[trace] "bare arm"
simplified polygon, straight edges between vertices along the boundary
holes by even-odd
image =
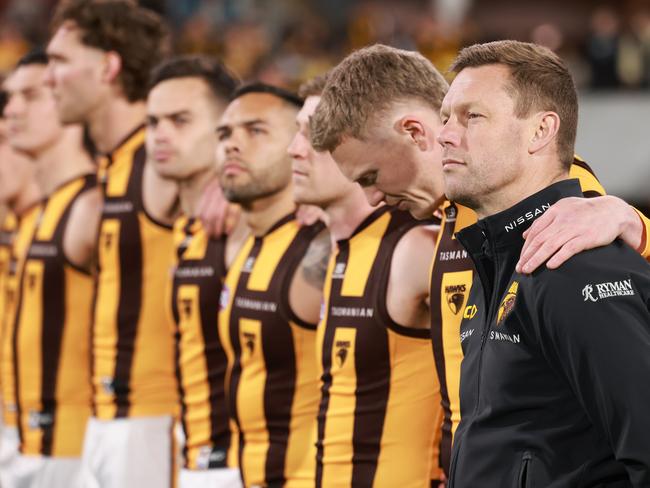
[[[403,326],[412,328],[425,329],[430,327],[430,311],[429,298],[430,282],[429,272],[434,253],[438,228],[431,226],[418,226],[406,233],[398,243],[393,254],[386,301],[388,312],[393,321]]]
[[[73,205],[65,232],[63,245],[66,258],[76,266],[90,272],[93,268],[96,259],[98,235],[102,209],[103,199],[99,187],[87,191],[77,199]]]
[[[324,229],[312,242],[293,278],[289,292],[289,303],[294,313],[303,321],[314,324],[318,322],[323,293],[323,287],[332,248],[331,238],[328,231]]]

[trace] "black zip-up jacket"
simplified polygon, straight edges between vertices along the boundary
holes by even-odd
[[[479,278],[474,280],[460,331],[464,355],[461,376],[461,422],[455,434],[449,488],[650,487],[650,264],[620,240],[601,248],[579,253],[556,270],[540,267],[531,277],[514,272],[523,244],[522,232],[553,203],[565,197],[582,195],[576,179],[556,183],[507,210],[486,218],[456,234],[473,258]]]

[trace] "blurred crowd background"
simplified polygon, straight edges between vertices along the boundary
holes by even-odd
[[[650,0],[614,0],[606,1],[570,0],[517,1],[513,0],[139,0],[142,4],[162,14],[173,28],[173,41],[176,52],[215,54],[244,79],[258,78],[268,82],[292,87],[332,66],[353,49],[377,42],[420,51],[444,72],[459,49],[468,44],[506,38],[537,42],[553,49],[569,64],[584,99],[581,121],[586,123],[586,129],[580,131],[578,149],[593,165],[609,190],[646,205],[650,204],[650,129],[646,124],[650,109]],[[30,47],[47,42],[49,22],[57,0],[0,0],[0,73],[12,68],[17,59]]]

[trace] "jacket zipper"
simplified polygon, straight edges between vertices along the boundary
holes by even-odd
[[[518,488],[528,488],[530,484],[529,481],[530,475],[529,471],[530,467],[530,464],[532,460],[532,456],[530,452],[525,452],[523,455],[517,485]]]
[[[484,297],[487,304],[489,300],[489,306],[486,315],[487,321],[483,330],[481,338],[481,342],[479,356],[478,374],[477,383],[477,394],[475,408],[475,413],[478,412],[480,400],[482,363],[483,359],[483,352],[491,326],[493,317],[495,314],[493,310],[497,297],[497,292],[498,290],[496,277],[498,272],[498,257],[489,239],[489,235],[487,235],[487,229],[483,230],[483,234],[490,248],[494,261],[494,274],[495,278],[491,292],[491,297],[487,297],[487,291],[484,283],[482,283]],[[485,282],[488,280],[483,280],[481,281]]]

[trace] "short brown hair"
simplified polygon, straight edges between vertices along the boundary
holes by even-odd
[[[420,54],[379,44],[356,51],[351,54],[332,70],[323,91],[320,103],[311,119],[311,138],[313,147],[318,151],[333,151],[347,135],[362,140],[368,120],[390,107],[395,102],[415,98],[428,105],[438,113],[448,88],[447,82],[430,61]]]
[[[509,67],[512,81],[506,88],[515,101],[515,115],[520,118],[528,117],[533,110],[546,110],[556,112],[560,119],[560,127],[558,133],[558,156],[567,169],[573,161],[578,118],[578,105],[576,88],[570,73],[563,61],[550,50],[540,45],[510,40],[506,40],[474,45],[462,49],[450,67],[450,71],[457,73],[466,68],[495,64],[501,64]]]
[[[155,68],[151,75],[149,90],[153,89],[157,85],[165,81],[181,78],[197,78],[205,82],[215,100],[227,103],[238,86],[239,82],[235,75],[230,72],[220,61],[215,58],[203,55],[183,55],[166,60]]]
[[[122,65],[119,78],[125,96],[131,102],[143,100],[147,97],[150,72],[166,55],[169,47],[167,28],[159,16],[152,11],[138,6],[135,2],[127,0],[69,0],[61,4],[56,12],[53,23],[53,29],[57,29],[65,24],[70,23],[81,30],[81,40],[85,45],[105,51],[114,51],[120,56]]]
[[[321,96],[329,78],[329,72],[326,72],[307,81],[301,84],[298,90],[298,96],[303,99],[305,99],[310,96]]]

